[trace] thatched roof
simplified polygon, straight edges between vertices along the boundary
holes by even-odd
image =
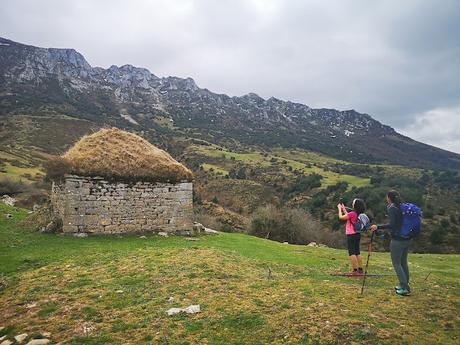
[[[141,180],[156,182],[177,182],[192,179],[192,172],[174,159],[166,152],[156,147],[144,139],[134,134],[115,128],[110,129],[102,129],[95,133],[81,138],[63,157],[71,164],[71,173],[84,176],[99,176],[111,179],[134,180]]]

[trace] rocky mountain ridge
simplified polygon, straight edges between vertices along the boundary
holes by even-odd
[[[40,116],[45,110],[47,114],[63,114],[104,124],[159,130],[157,118],[167,118],[177,128],[193,128],[208,140],[215,141],[230,139],[252,145],[299,147],[354,161],[367,163],[386,162],[428,168],[447,168],[460,169],[460,155],[429,146],[400,135],[390,127],[382,124],[366,114],[359,113],[354,110],[340,111],[332,109],[314,109],[302,104],[279,100],[273,97],[266,100],[253,93],[238,97],[217,94],[197,86],[192,78],[158,77],[146,69],[130,65],[112,66],[108,68],[92,67],[81,54],[73,49],[39,48],[0,38],[0,116],[12,116],[19,114],[32,114]],[[174,130],[162,127],[162,131]]]

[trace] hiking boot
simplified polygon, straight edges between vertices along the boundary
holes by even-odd
[[[358,273],[360,274],[364,274],[363,268],[358,268]]]
[[[401,290],[404,289],[400,286],[396,286],[394,287],[395,291],[397,290]],[[410,293],[411,292],[410,285],[407,289],[409,292]]]
[[[396,291],[396,295],[397,294],[401,296],[410,296],[410,291],[406,289],[396,289],[395,293]]]

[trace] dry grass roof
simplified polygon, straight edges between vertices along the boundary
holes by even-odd
[[[114,179],[161,182],[167,182],[192,181],[192,172],[174,159],[166,152],[156,147],[144,139],[134,134],[115,128],[111,129],[102,129],[93,134],[82,137],[63,157],[70,163],[71,173],[84,176],[98,176]]]

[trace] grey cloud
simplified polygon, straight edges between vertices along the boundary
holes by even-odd
[[[314,107],[328,107],[340,109],[353,109],[370,114],[384,123],[403,129],[412,124],[418,116],[434,109],[460,107],[460,5],[456,0],[355,1],[255,0],[214,1],[210,0],[140,0],[127,2],[119,0],[41,1],[3,0],[0,16],[0,35],[15,40],[39,46],[72,47],[82,52],[91,64],[105,67],[128,63],[148,68],[158,76],[174,75],[194,78],[199,86],[218,92],[234,95],[255,92],[266,98],[271,96],[304,103]]]

